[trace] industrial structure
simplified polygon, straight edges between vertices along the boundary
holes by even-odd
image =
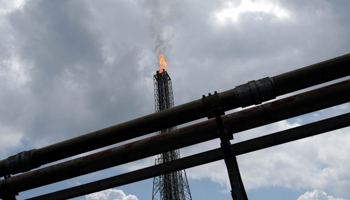
[[[160,184],[159,177],[167,178],[166,174],[173,174],[178,171],[220,160],[225,160],[232,189],[232,196],[234,200],[243,200],[247,199],[237,165],[235,161],[235,156],[278,145],[323,133],[350,126],[350,113],[345,114],[297,127],[255,138],[230,145],[230,141],[236,133],[312,112],[345,103],[350,102],[350,79],[291,96],[275,100],[276,97],[345,77],[350,75],[350,53],[342,56],[272,77],[254,80],[226,91],[212,94],[188,103],[164,109],[159,108],[158,112],[86,134],[44,147],[18,153],[0,161],[0,182],[0,198],[4,200],[15,200],[18,193],[79,176],[160,154],[158,164],[153,166],[54,192],[30,198],[30,200],[57,200],[68,199],[151,178],[157,177]],[[162,160],[172,158],[166,152],[174,152],[179,149],[217,138],[221,138],[221,148],[206,151],[194,155],[165,162]],[[88,155],[40,168],[39,167],[62,159],[152,133],[165,129],[166,132]],[[178,129],[170,128],[205,117],[210,118],[202,122]],[[252,107],[224,115],[225,111],[248,106]],[[165,78],[169,76],[164,73]]]
[[[159,191],[160,199],[158,200],[192,200],[189,186],[185,170],[181,170],[173,172],[154,177],[153,183],[152,200],[157,200],[156,196]],[[159,69],[154,76],[154,85],[155,107],[155,111],[157,112],[171,108],[174,106],[174,102],[171,78],[166,70],[162,70],[161,73]],[[156,165],[176,160],[180,158],[180,151],[177,149],[165,152],[158,155],[155,161]],[[158,131],[158,135],[159,134],[165,133],[176,129],[176,126],[174,126]]]

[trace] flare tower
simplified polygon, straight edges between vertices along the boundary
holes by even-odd
[[[185,170],[180,170],[182,171],[178,171],[156,177],[154,177],[153,184],[152,200],[158,200],[156,196],[158,192],[160,195],[159,200],[192,200],[189,186]],[[154,76],[154,84],[155,106],[155,111],[158,112],[170,108],[174,106],[174,100],[173,95],[171,78],[166,70],[158,70]],[[180,154],[179,150],[172,150],[174,151],[165,152],[158,155],[155,161],[155,165],[178,159],[180,158]],[[161,134],[168,131],[176,129],[176,127],[172,127],[160,131],[156,134]]]

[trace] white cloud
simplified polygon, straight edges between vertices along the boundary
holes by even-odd
[[[7,14],[14,11],[15,10],[23,8],[24,4],[25,6],[26,0],[14,0],[12,1],[0,1],[0,14]]]
[[[257,19],[261,19],[263,15],[264,14],[270,14],[274,15],[278,18],[289,18],[290,16],[289,12],[285,9],[280,7],[280,6],[269,1],[258,1],[244,0],[237,6],[236,6],[231,2],[226,2],[226,8],[217,14],[217,17],[221,23],[224,23],[225,19],[228,18],[232,20],[233,22],[237,22],[240,14],[249,13],[253,13],[260,14],[256,16]]]
[[[27,75],[28,70],[32,67],[30,65],[26,67],[22,66],[25,64],[19,62],[21,61],[18,58],[13,55],[11,57],[6,60],[1,60],[0,65],[3,68],[0,72],[0,78],[4,80],[6,80],[7,83],[9,88],[23,89],[23,85],[25,85],[31,78]]]
[[[265,187],[273,187],[275,186],[289,188],[297,190],[303,188],[307,189],[314,188],[318,188],[324,190],[329,190],[341,195],[349,195],[348,189],[350,186],[350,174],[348,170],[350,166],[348,159],[350,156],[350,127],[338,130],[277,146],[246,154],[237,157],[243,181],[247,190],[255,189]],[[230,187],[226,168],[224,161],[220,161],[192,168],[187,170],[187,175],[189,178],[196,179],[208,178],[215,182],[219,183],[223,186]],[[291,128],[300,124],[289,124],[285,121],[280,122],[243,132],[236,135],[234,142],[237,142]],[[205,143],[187,148],[180,152],[183,155],[188,155],[214,148],[219,148],[219,140],[214,140]],[[347,104],[325,110],[322,110],[318,116],[315,116],[315,121],[343,113]]]
[[[350,140],[349,127],[331,132],[284,144],[270,148],[238,156],[237,158],[244,183],[247,190],[255,189],[265,187],[285,187],[298,190],[302,188],[306,189],[317,188],[324,190],[330,190],[342,195],[347,195],[350,184],[350,174],[347,169],[350,168],[350,163],[346,162],[350,156]],[[197,179],[208,178],[214,182],[218,183],[227,189],[230,187],[228,180],[226,167],[224,161],[218,161],[212,163],[192,168],[186,170],[189,179]],[[290,124],[286,121],[281,121],[276,123],[235,134],[235,138],[232,142],[239,142],[302,125],[297,123]],[[196,145],[181,149],[181,157],[187,156],[219,147],[220,141],[216,139]],[[317,116],[315,115],[313,121],[317,121],[326,118],[342,114],[346,111],[348,104],[344,104],[324,110],[319,111]],[[147,166],[154,165],[154,158],[150,157],[139,161],[120,166],[124,171],[130,171],[142,168]]]
[[[327,193],[323,191],[315,190],[312,192],[307,192],[299,197],[297,200],[345,200],[347,199],[340,198],[336,198],[331,196],[327,196]]]
[[[138,198],[136,196],[132,195],[131,194],[126,196],[124,192],[121,190],[111,189],[107,189],[109,190],[106,190],[98,192],[91,194],[85,196],[86,200],[138,200]]]
[[[21,145],[21,141],[23,138],[23,133],[20,132],[16,130],[11,127],[5,126],[0,124],[0,148],[1,146],[0,154],[1,158],[3,158],[8,155],[10,151]]]
[[[215,182],[219,183],[223,186],[230,187],[226,167],[224,161],[219,161],[211,163],[186,170],[188,171],[187,176],[190,178],[197,179],[208,178]],[[282,121],[270,125],[259,128],[254,129],[237,134],[234,135],[235,139],[230,143],[235,143],[267,134],[273,131],[278,131],[298,126],[298,124],[289,125],[286,121]],[[256,181],[251,175],[251,172],[247,172],[245,175],[246,170],[251,170],[255,171],[252,166],[256,166],[259,164],[253,163],[255,158],[250,158],[245,159],[245,155],[237,157],[242,174],[243,172],[244,174],[243,178],[245,183],[249,189],[259,187],[263,185],[250,187],[250,184],[257,182],[259,182],[259,178],[255,177]],[[220,147],[220,141],[217,139],[189,147],[182,150],[181,153],[182,157]],[[277,156],[275,159],[279,159]],[[261,180],[264,182],[267,180]],[[256,176],[256,174],[253,175]]]
[[[350,129],[344,129],[322,135],[311,137],[286,144],[250,153],[245,155],[239,156],[239,163],[243,179],[247,189],[259,188],[266,186],[275,186],[286,187],[295,189],[306,188],[312,188],[329,189],[344,194],[348,192],[347,189],[350,185],[348,169],[350,167],[347,161],[349,157],[349,152],[350,134],[347,133]]]
[[[139,170],[140,169],[155,165],[155,162],[156,156],[152,156],[152,157],[145,158],[143,159],[128,163],[124,164],[120,166],[117,167],[121,169],[121,170],[126,172],[131,171]]]

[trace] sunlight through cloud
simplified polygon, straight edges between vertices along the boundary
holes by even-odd
[[[19,9],[23,8],[24,4],[25,6],[26,0],[13,0],[11,1],[4,1],[0,2],[0,14],[7,14],[12,12],[18,9]]]
[[[231,2],[226,2],[226,3],[225,7],[227,7],[217,14],[217,17],[222,24],[224,23],[227,18],[231,19],[234,23],[238,21],[238,16],[243,13],[260,13],[261,15],[266,14],[272,14],[281,19],[284,18],[289,18],[289,14],[287,10],[280,7],[276,4],[270,3],[272,2],[263,1],[259,1],[253,2],[250,0],[242,0],[241,4],[237,6],[236,6]]]

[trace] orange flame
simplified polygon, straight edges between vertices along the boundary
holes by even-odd
[[[159,55],[160,62],[160,66],[159,73],[162,73],[164,69],[165,71],[166,69],[166,65],[167,65],[165,60],[164,59],[163,55]]]

